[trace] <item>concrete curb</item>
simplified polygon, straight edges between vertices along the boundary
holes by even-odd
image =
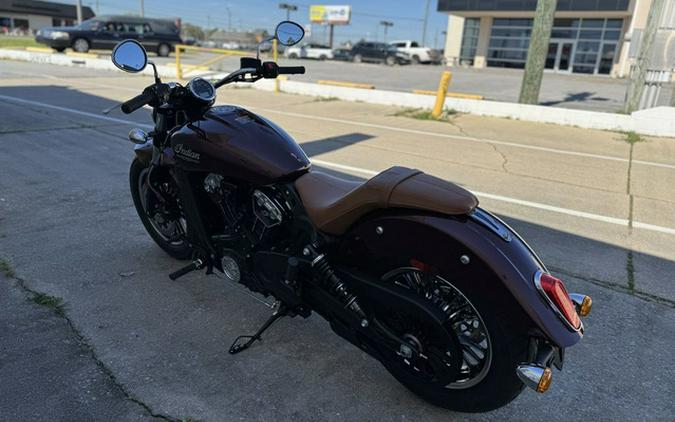
[[[565,125],[591,129],[633,132],[645,135],[668,137],[675,137],[675,107],[660,107],[636,112],[628,115],[561,108],[471,99],[446,98],[445,107],[459,112],[527,121]],[[319,97],[334,97],[342,100],[403,107],[432,109],[436,100],[434,96],[394,91],[376,90],[326,85],[288,80],[280,80],[280,84],[282,92]],[[85,67],[94,69],[119,71],[108,58],[71,57],[64,55],[5,49],[0,49],[0,59],[6,59],[71,66]],[[176,68],[171,66],[158,66],[158,73],[165,78],[176,78]],[[276,84],[271,80],[262,80],[255,84],[254,88],[273,92]],[[145,68],[143,75],[152,75],[152,68]],[[190,77],[207,74],[203,72],[192,72]]]

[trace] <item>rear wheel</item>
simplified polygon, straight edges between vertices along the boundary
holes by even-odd
[[[353,60],[354,63],[362,63],[363,59],[362,55],[361,54],[357,54],[355,55],[354,55],[352,60]]]
[[[187,226],[178,195],[177,188],[168,175],[159,175],[153,178],[152,186],[149,178],[150,172],[150,167],[145,165],[137,159],[133,160],[130,170],[130,187],[135,207],[144,226],[151,237],[166,253],[175,258],[182,260],[192,258],[192,249],[188,246],[187,235]],[[165,201],[158,200],[158,192]]]
[[[289,56],[290,59],[296,59],[298,58],[298,54],[296,53],[290,53]]]
[[[157,54],[161,57],[167,57],[170,55],[171,49],[170,45],[163,43],[158,46]]]
[[[524,389],[515,372],[516,366],[527,360],[529,336],[507,323],[514,318],[503,305],[497,306],[479,286],[481,282],[450,282],[444,276],[425,273],[414,267],[402,267],[384,274],[382,280],[411,290],[439,307],[448,317],[442,327],[431,327],[419,320],[417,316],[403,312],[389,311],[382,315],[376,315],[393,331],[408,344],[396,353],[385,354],[384,364],[394,377],[412,391],[426,400],[438,406],[462,412],[483,412],[503,406],[513,400]],[[441,341],[440,331],[452,341]]]
[[[72,47],[74,51],[82,53],[86,53],[89,51],[90,47],[89,41],[83,38],[76,38],[73,42]]]
[[[385,62],[388,66],[392,66],[396,65],[397,62],[396,57],[392,56],[387,56],[385,60]]]

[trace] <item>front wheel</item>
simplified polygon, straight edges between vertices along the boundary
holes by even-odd
[[[397,353],[383,353],[382,362],[394,377],[409,389],[426,400],[440,407],[463,412],[484,412],[504,406],[518,396],[524,386],[515,373],[517,365],[528,360],[529,338],[525,332],[509,323],[516,311],[495,300],[488,283],[481,283],[479,279],[468,282],[449,281],[445,276],[425,273],[415,267],[401,267],[385,274],[381,280],[409,289],[442,309],[448,318],[442,326],[430,327],[414,315],[394,310],[377,313],[377,317],[406,342]]]
[[[397,60],[396,57],[392,56],[387,56],[385,60],[385,64],[389,66],[393,66],[397,64]]]
[[[163,43],[158,46],[157,54],[161,57],[167,57],[170,55],[171,49],[170,45]]]
[[[150,181],[151,167],[145,165],[137,159],[133,159],[130,170],[130,187],[134,204],[138,214],[147,232],[157,244],[168,254],[174,258],[182,260],[191,258],[192,252],[187,240],[187,223],[178,196],[178,190],[169,174],[155,174]],[[166,171],[155,167],[153,171]]]

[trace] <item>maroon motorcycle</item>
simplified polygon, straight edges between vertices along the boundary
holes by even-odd
[[[336,333],[378,360],[406,387],[433,404],[458,411],[475,412],[491,410],[509,403],[527,386],[543,394],[550,387],[553,366],[562,369],[564,350],[581,340],[584,330],[581,318],[591,310],[590,297],[568,293],[562,281],[551,275],[536,254],[512,228],[478,205],[477,197],[463,188],[412,168],[393,167],[362,183],[347,180],[313,169],[308,157],[288,133],[264,117],[234,105],[214,106],[217,88],[230,83],[249,83],[283,74],[302,74],[305,67],[281,67],[273,62],[263,62],[258,58],[241,58],[241,68],[216,82],[197,77],[185,85],[161,82],[155,69],[155,83],[120,107],[127,114],[149,104],[156,127],[149,134],[135,128],[128,134],[137,154],[130,168],[130,188],[140,219],[155,242],[172,257],[191,262],[169,276],[174,280],[194,270],[216,271],[230,281],[276,300],[273,314],[254,335],[237,337],[229,351],[232,355],[248,348],[278,319],[284,316],[310,316],[313,310],[327,320]],[[113,50],[113,62],[124,71],[141,72],[149,62],[144,48],[135,40],[125,40]],[[288,20],[278,25],[273,38],[290,47],[305,36],[302,27]]]

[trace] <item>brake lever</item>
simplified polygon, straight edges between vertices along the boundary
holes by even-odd
[[[123,102],[120,103],[115,105],[109,108],[102,111],[103,114],[106,115],[110,113],[112,111],[117,108],[119,108],[122,106]]]

